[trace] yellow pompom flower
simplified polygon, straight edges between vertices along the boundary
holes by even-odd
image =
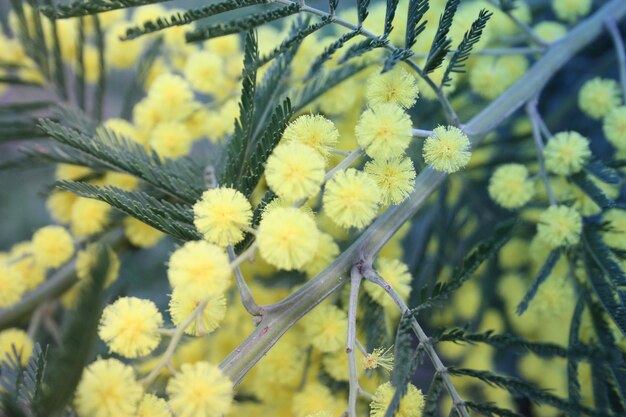
[[[283,134],[282,140],[286,143],[297,142],[309,146],[326,158],[329,156],[329,148],[333,147],[337,142],[339,137],[339,133],[333,122],[321,115],[303,115],[294,120],[288,125]]]
[[[334,397],[330,389],[318,382],[310,382],[298,393],[293,396],[291,411],[293,417],[304,417],[315,412],[315,415],[320,412],[326,411],[333,416],[339,416],[345,409],[345,401]]]
[[[141,221],[133,217],[126,217],[123,221],[124,231],[124,235],[132,245],[142,248],[147,248],[156,245],[165,235],[164,233]]]
[[[324,304],[317,307],[304,318],[305,322],[304,331],[308,341],[318,350],[326,353],[335,352],[345,347],[347,331],[347,317],[346,312],[333,305]]]
[[[584,113],[593,119],[597,120],[603,118],[612,110],[621,104],[621,95],[619,85],[615,80],[597,77],[588,81],[584,84],[579,92],[578,99],[578,106]]]
[[[191,241],[186,243],[172,254],[169,260],[168,275],[169,282],[174,289],[180,287],[197,295],[202,298],[224,294],[230,283],[231,270],[228,257],[222,248],[205,241]]]
[[[167,73],[158,76],[151,85],[148,94],[148,100],[154,104],[159,115],[169,121],[178,121],[189,115],[193,109],[193,92],[188,82],[183,78],[177,75]]]
[[[323,198],[323,204],[326,214],[337,224],[345,228],[355,227],[362,228],[366,226],[373,220],[377,213],[378,207],[381,197],[381,192],[375,180],[367,174],[353,169],[346,169],[348,170],[338,172],[327,182]]]
[[[232,188],[220,187],[222,188],[211,189],[204,192],[201,198],[194,206],[194,223],[197,229],[204,237],[207,241],[222,246],[239,243],[244,238],[243,229],[249,226],[252,218],[252,211],[250,203],[242,193]]]
[[[169,403],[175,415],[179,417],[219,417],[228,414],[233,400],[233,389],[231,381],[223,373],[219,368],[205,361],[192,364],[183,364],[179,373],[169,380],[166,390],[169,397]]]
[[[108,29],[106,34],[105,41],[106,49],[105,62],[113,68],[123,69],[127,69],[133,66],[137,61],[143,49],[144,42],[141,38],[128,41],[121,41],[119,38],[125,36],[128,25],[126,22],[118,22]]]
[[[111,210],[111,206],[104,202],[98,200],[86,198],[78,198],[72,207],[71,220],[71,225],[72,233],[77,237],[84,237],[93,235],[102,231],[108,222]]]
[[[206,298],[207,304],[198,319],[194,320],[185,330],[185,333],[196,336],[202,334],[210,333],[219,327],[224,318],[226,311],[226,299],[221,295]],[[172,320],[175,326],[181,325],[200,305],[204,299],[200,297],[195,293],[181,287],[174,289],[170,299],[169,308]]]
[[[34,256],[38,263],[44,267],[49,268],[57,268],[69,260],[72,256],[74,252],[74,243],[72,237],[65,228],[58,226],[47,226],[40,229],[33,235],[31,248]]]
[[[603,216],[603,221],[607,223],[606,229],[602,234],[605,241],[608,246],[626,251],[626,210],[618,209],[609,209]]]
[[[569,23],[573,23],[585,16],[590,12],[592,5],[592,0],[552,0],[552,8],[558,19]]]
[[[157,307],[152,301],[131,297],[122,297],[106,307],[103,312],[100,322],[98,332],[99,336],[107,345],[111,351],[128,358],[136,358],[150,354],[158,345],[161,339],[159,329],[163,323],[163,318]]]
[[[401,107],[393,104],[379,104],[363,112],[358,121],[355,129],[355,133],[357,142],[365,151],[370,157],[384,159],[401,156],[409,145],[412,138],[412,125],[410,117],[404,111]]]
[[[364,358],[362,363],[364,369],[375,369],[380,367],[388,372],[392,372],[394,361],[393,351],[392,353],[393,346],[388,348],[375,348],[372,353],[368,353]]]
[[[167,403],[165,400],[151,394],[145,394],[139,405],[136,417],[170,417],[172,416]]]
[[[533,197],[535,190],[534,182],[528,178],[528,170],[524,165],[512,163],[498,167],[490,178],[488,190],[490,197],[497,203],[504,208],[513,209],[521,207],[527,203]]]
[[[421,417],[425,402],[424,396],[421,390],[417,389],[414,385],[409,383],[405,394],[400,401],[399,408],[395,415],[397,417]],[[390,382],[386,382],[378,387],[375,392],[370,407],[371,410],[370,417],[383,417],[395,393],[396,389],[392,386]]]
[[[55,171],[55,178],[61,180],[77,180],[88,175],[92,173],[91,169],[82,166],[69,164],[58,164]]]
[[[376,270],[379,274],[400,296],[403,300],[407,300],[411,291],[411,282],[412,278],[407,265],[397,259],[383,258],[378,258],[376,264]],[[379,304],[384,307],[394,307],[393,301],[383,288],[373,282],[365,281],[364,287],[368,294]]]
[[[77,388],[74,403],[79,417],[136,417],[137,407],[144,394],[141,384],[136,381],[133,368],[115,359],[101,360],[96,361],[87,367],[83,373]]]
[[[53,220],[63,224],[69,224],[71,220],[71,213],[74,202],[77,200],[77,196],[71,192],[65,191],[55,191],[51,193],[46,202],[46,207]]]
[[[76,270],[77,276],[81,281],[86,282],[91,281],[91,270],[94,266],[96,261],[96,257],[98,253],[98,244],[90,244],[83,250],[78,253],[76,259]],[[104,286],[107,287],[113,283],[118,277],[120,266],[120,261],[116,252],[109,247],[107,247],[109,263],[105,279]]]
[[[477,57],[475,62],[470,69],[469,79],[471,91],[486,99],[495,99],[520,78],[526,71],[528,66],[528,62],[525,57],[521,56],[512,55],[510,56],[481,56]]]
[[[381,104],[395,104],[404,108],[411,108],[415,103],[418,97],[419,90],[417,86],[416,78],[407,72],[405,69],[398,65],[391,70],[385,73],[377,72],[368,79],[367,83],[366,96],[370,106],[375,106]]]
[[[537,228],[538,238],[547,244],[552,248],[556,248],[562,246],[569,246],[578,243],[582,229],[582,219],[580,214],[575,209],[561,205],[559,206],[551,206],[541,214]]]
[[[258,227],[257,240],[261,256],[269,263],[281,269],[289,270],[302,268],[305,264],[313,259],[318,243],[320,233],[312,216],[299,209],[292,207],[277,207],[265,214]]]
[[[609,142],[619,150],[626,150],[626,106],[621,106],[610,111],[603,121],[603,131]]]
[[[372,177],[378,185],[381,192],[381,205],[398,204],[405,200],[413,190],[416,174],[412,161],[408,158],[393,158],[386,160],[376,159],[367,163],[363,170]]]
[[[433,134],[426,139],[423,148],[423,156],[426,163],[436,170],[448,173],[452,173],[457,171],[466,166],[471,157],[469,137],[459,128],[452,126],[440,126],[434,129]]]
[[[179,158],[189,153],[192,145],[192,137],[187,127],[183,123],[177,122],[163,122],[155,126],[152,132],[149,143],[150,145],[160,156],[170,158]]]
[[[187,59],[183,73],[192,88],[200,92],[208,94],[214,94],[219,90],[224,88],[224,64],[223,60],[218,54],[204,50],[198,50],[190,55]]]
[[[33,343],[32,341],[25,331],[17,328],[10,328],[1,332],[0,333],[0,363],[7,361],[7,355],[14,358],[14,349],[17,354],[22,365],[26,365],[33,351]]]
[[[278,145],[268,159],[265,171],[265,176],[269,187],[283,200],[293,202],[314,196],[319,191],[325,175],[325,160],[312,147],[298,143],[290,143]]]
[[[303,270],[310,279],[315,276],[330,264],[340,252],[339,247],[334,241],[332,236],[326,233],[320,233],[318,243],[312,259],[304,265]]]
[[[553,21],[543,21],[534,26],[533,30],[535,34],[547,42],[554,42],[564,37],[567,33],[567,28],[563,24]]]
[[[0,308],[7,307],[19,301],[26,290],[25,282],[19,270],[11,265],[7,265],[1,262],[0,263]]]
[[[548,171],[560,175],[568,175],[576,173],[580,171],[591,156],[591,152],[589,146],[589,142],[586,138],[574,131],[567,131],[558,133],[548,141],[544,150],[545,165]]]

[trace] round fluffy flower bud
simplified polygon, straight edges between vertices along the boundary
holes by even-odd
[[[339,137],[339,133],[333,122],[321,115],[303,115],[291,122],[284,131],[282,140],[286,143],[297,142],[309,146],[326,158],[329,156],[329,148],[333,147],[337,142]]]
[[[395,415],[397,417],[421,417],[425,402],[425,398],[421,391],[412,384],[409,383],[405,394],[400,402],[398,410]],[[370,417],[383,417],[395,393],[395,389],[389,381],[379,386],[375,392],[370,407],[371,410]]]
[[[55,268],[60,266],[69,260],[72,256],[74,252],[74,245],[72,237],[62,226],[47,226],[40,229],[33,235],[32,242],[32,251],[39,264],[48,268]]]
[[[366,92],[366,96],[371,106],[375,106],[381,104],[395,104],[404,108],[409,108],[413,106],[417,100],[419,91],[417,85],[415,77],[409,73],[399,65],[387,72],[383,73],[377,72],[368,79]]]
[[[609,142],[615,146],[619,150],[626,150],[626,106],[621,106],[610,111],[603,121],[603,131]]]
[[[363,112],[356,126],[355,131],[357,142],[371,158],[380,158],[384,159],[388,158],[401,156],[409,145],[412,138],[412,125],[410,117],[404,112],[402,108],[394,104],[379,104]]]
[[[434,129],[433,134],[426,139],[423,148],[423,156],[426,163],[436,170],[448,173],[455,172],[466,166],[469,161],[471,156],[469,139],[465,133],[459,128],[452,126],[440,126]]]
[[[217,329],[224,318],[226,311],[226,301],[223,295],[212,296],[204,299],[200,297],[195,293],[188,290],[183,287],[179,287],[174,289],[170,299],[169,308],[172,320],[175,326],[180,326],[198,307],[205,299],[207,302],[206,306],[200,314],[198,319],[192,321],[189,326],[185,328],[185,333],[196,336],[202,334],[207,334]]]
[[[333,305],[326,305],[317,306],[311,313],[306,316],[304,330],[307,338],[315,348],[323,352],[333,352],[341,350],[345,345],[345,339],[347,332],[347,316],[344,311]]]
[[[551,206],[540,215],[539,222],[537,228],[538,238],[553,248],[564,246],[569,246],[578,243],[582,229],[582,219],[580,214],[574,209],[567,206],[560,205],[558,206]]]
[[[298,200],[314,196],[319,190],[325,176],[325,162],[322,156],[309,146],[293,142],[295,143],[282,144],[275,148],[272,155],[268,158],[265,173],[268,186],[282,199],[289,202],[294,202]]]
[[[233,400],[233,390],[231,381],[222,372],[219,368],[204,361],[191,364],[183,364],[179,373],[169,380],[166,390],[169,397],[169,403],[175,415],[183,417],[219,417],[228,414]]]
[[[137,412],[137,417],[170,417],[172,416],[167,403],[165,400],[151,394],[145,394],[142,400],[139,405]]]
[[[290,207],[277,207],[266,213],[259,225],[257,239],[261,256],[269,263],[279,268],[288,270],[301,268],[314,257],[320,233],[312,216],[296,208]]]
[[[613,80],[597,77],[588,81],[584,84],[579,92],[578,99],[578,106],[583,112],[593,119],[600,119],[604,117],[613,109],[619,106],[621,102],[621,95],[619,86],[617,82]]]
[[[98,360],[87,367],[83,373],[77,388],[74,403],[79,417],[135,417],[138,404],[144,394],[142,386],[135,379],[133,368],[115,359]]]
[[[232,188],[220,187],[222,188],[211,189],[204,192],[201,198],[194,206],[194,223],[199,232],[202,233],[205,239],[220,246],[225,246],[238,243],[243,239],[243,229],[249,226],[252,218],[252,209],[250,204],[244,195],[240,192]]]
[[[201,297],[215,296],[224,294],[230,283],[231,270],[229,260],[223,249],[205,241],[191,241],[186,243],[172,254],[169,260],[168,275],[170,283],[173,288],[181,287]]]
[[[553,42],[559,40],[567,34],[567,27],[560,23],[553,21],[543,21],[534,26],[533,31],[542,39],[547,42]]]
[[[528,171],[525,166],[518,164],[507,164],[497,168],[491,177],[489,183],[488,191],[490,196],[496,203],[505,208],[512,209],[522,207],[534,196],[535,188],[533,181],[528,178]]]
[[[589,146],[589,142],[586,138],[574,131],[556,133],[554,137],[549,140],[544,150],[544,155],[546,168],[551,172],[560,175],[568,175],[576,173],[580,171],[591,155]]]
[[[190,55],[187,59],[184,70],[184,75],[194,89],[200,92],[208,94],[213,94],[224,86],[224,75],[223,68],[224,64],[223,60],[218,54],[204,50],[198,50]]]
[[[590,12],[592,4],[592,0],[552,0],[552,8],[558,19],[571,23],[575,22],[582,17],[586,16]]]
[[[137,358],[151,353],[158,345],[161,339],[159,328],[163,323],[163,318],[157,307],[152,301],[131,297],[122,297],[106,307],[103,312],[98,331],[99,336],[109,347],[111,351],[128,358]]]
[[[367,163],[364,168],[365,172],[375,180],[381,191],[381,204],[385,205],[392,204],[398,204],[405,200],[413,189],[416,175],[412,161],[408,158],[392,158],[388,160],[374,160]]]
[[[346,169],[348,170],[338,172],[327,182],[323,198],[323,202],[324,208],[328,216],[337,224],[346,228],[353,227],[362,228],[368,225],[376,216],[380,199],[380,190],[374,179],[367,174],[353,169]]]
[[[0,261],[0,308],[7,307],[19,301],[26,290],[26,287],[22,275],[18,269],[11,265],[6,265]]]

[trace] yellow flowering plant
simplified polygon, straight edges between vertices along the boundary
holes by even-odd
[[[0,149],[0,208],[5,214],[0,233],[0,416],[150,417],[291,416],[295,417],[558,416],[614,417],[626,414],[626,208],[623,190],[626,143],[626,51],[624,45],[625,0],[394,0],[390,1],[224,0],[192,5],[145,0],[11,1],[0,9],[0,83]]]

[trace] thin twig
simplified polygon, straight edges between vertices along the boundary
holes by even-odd
[[[235,276],[235,280],[237,285],[242,303],[247,312],[253,316],[262,316],[262,309],[256,302],[250,289],[246,282],[240,267],[241,262],[249,258],[254,253],[257,245],[255,240],[250,246],[250,247],[237,257],[233,247],[230,244],[227,249],[229,257],[231,261],[231,267]]]
[[[435,371],[440,374],[445,385],[453,401],[453,407],[461,417],[470,417],[464,401],[460,396],[456,388],[452,382],[447,372],[447,369],[442,362],[431,343],[429,338],[423,330],[416,319],[412,318],[412,326],[418,338],[419,342],[424,348],[435,368]],[[378,285],[387,292],[399,309],[402,314],[406,313],[409,309],[405,302],[395,290],[375,271],[370,267],[363,271],[364,277],[370,281]]]
[[[175,352],[177,347],[180,342],[185,331],[191,324],[195,320],[198,315],[202,314],[207,305],[208,301],[204,299],[196,308],[175,330],[167,347],[161,358],[153,370],[141,381],[144,386],[149,386],[157,377],[160,371],[169,364]]]
[[[623,97],[626,101],[626,53],[623,40],[618,27],[614,18],[610,17],[604,22],[611,36],[616,51],[619,68],[620,81],[622,87]]]
[[[348,316],[348,330],[346,351],[348,355],[349,371],[349,387],[348,410],[348,417],[356,417],[356,403],[359,391],[359,387],[355,348],[356,336],[356,323],[357,307],[360,284],[362,280],[362,276],[359,270],[360,265],[355,265],[351,271],[350,295],[349,299]]]
[[[326,173],[324,178],[324,182],[327,182],[337,172],[345,169],[352,165],[358,158],[364,154],[363,149],[359,147],[349,153],[348,156],[341,161],[334,167]]]
[[[433,131],[429,130],[425,130],[413,128],[412,131],[412,135],[415,137],[428,137],[432,135]]]
[[[537,109],[537,98],[535,97],[528,102],[526,106],[526,111],[531,121],[533,133],[533,136],[535,144],[539,169],[539,173],[538,174],[543,180],[550,205],[556,205],[557,202],[550,183],[549,177],[545,168],[544,155],[544,148],[543,141],[541,137],[540,126],[540,118]]]

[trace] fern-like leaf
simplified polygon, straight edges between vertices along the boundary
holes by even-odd
[[[448,37],[448,34],[458,7],[460,0],[447,0],[444,10],[440,18],[438,27],[429,51],[427,59],[423,69],[424,74],[428,74],[435,70],[442,64],[450,49],[451,41]]]
[[[530,302],[535,296],[541,284],[543,284],[551,273],[559,259],[561,254],[560,249],[557,248],[551,251],[535,279],[518,305],[516,311],[517,315],[522,315],[527,309]]]
[[[384,33],[383,37],[387,38],[393,29],[393,22],[399,1],[400,0],[387,0],[386,7],[385,20],[384,29]]]
[[[598,159],[594,158],[584,167],[585,171],[597,178],[603,182],[610,184],[615,184],[619,183],[620,179],[620,175],[618,171],[606,165]]]
[[[308,73],[307,78],[309,78],[320,71],[323,64],[331,59],[335,53],[345,45],[345,43],[357,36],[361,33],[361,28],[359,27],[344,34],[325,48],[325,49],[315,60],[311,66]]]
[[[405,38],[405,49],[411,49],[416,42],[417,38],[425,29],[427,21],[421,21],[430,7],[429,0],[409,0],[409,4],[407,18],[407,24]]]
[[[607,196],[602,189],[597,186],[585,173],[579,173],[570,177],[573,182],[589,197],[600,207],[603,209],[611,208],[615,206],[615,202],[608,197]]]
[[[359,26],[362,26],[363,23],[368,16],[369,12],[368,10],[369,6],[370,0],[356,0],[357,9],[358,23]]]
[[[42,13],[52,19],[59,19],[97,14],[113,10],[128,8],[165,2],[169,0],[91,0],[87,1],[79,0],[67,4],[49,5],[41,9]]]

